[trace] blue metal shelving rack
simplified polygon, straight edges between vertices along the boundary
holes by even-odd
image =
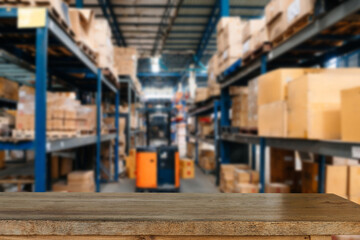
[[[0,142],[0,150],[35,150],[35,192],[43,192],[47,191],[47,153],[86,146],[96,144],[96,158],[95,175],[96,191],[100,192],[100,177],[101,163],[100,158],[101,142],[115,140],[115,170],[118,168],[118,138],[118,134],[113,134],[101,135],[101,110],[102,92],[106,90],[115,93],[115,98],[116,110],[115,117],[116,133],[118,133],[119,103],[120,93],[116,86],[103,76],[102,72],[82,51],[73,40],[53,18],[46,9],[46,22],[45,26],[31,29],[11,29],[13,31],[20,34],[24,31],[27,33],[32,32],[35,34],[35,47],[36,51],[35,62],[31,62],[31,58],[22,52],[18,57],[27,60],[35,66],[35,87],[36,91],[35,104],[35,137],[33,141],[23,141],[18,143],[6,142]],[[76,82],[77,86],[81,86],[88,91],[96,92],[97,118],[97,124],[96,135],[76,138],[63,139],[52,141],[47,141],[46,136],[46,92],[48,87],[51,88],[50,74],[65,78],[71,86],[75,80],[68,75],[62,74],[67,72],[69,73],[73,71],[71,64],[75,65],[82,64],[82,68],[83,73],[89,74],[96,78],[95,82],[85,78],[82,82]],[[67,48],[73,54],[74,58],[70,59],[65,59],[62,67],[52,65],[57,70],[56,74],[49,65],[48,47],[54,44]],[[18,8],[0,8],[0,19],[3,19],[16,21],[18,17]],[[1,46],[7,51],[9,50],[19,53],[19,49],[16,48],[16,42],[9,42]],[[118,181],[118,175],[116,170],[113,180]],[[30,44],[34,45],[34,41],[25,43]],[[1,32],[5,32],[9,29],[2,29]],[[104,85],[107,89],[102,89]],[[77,73],[81,70],[76,69]],[[64,62],[71,62],[67,64]]]
[[[324,34],[324,30],[329,29],[347,17],[352,15],[360,11],[360,1],[353,0],[349,0],[342,3],[324,15],[318,16],[315,20],[294,36],[250,64],[232,69],[229,74],[221,75],[218,79],[222,89],[220,102],[221,114],[221,128],[230,126],[229,110],[231,105],[231,100],[229,94],[229,87],[233,85],[246,85],[248,81],[270,70],[282,67],[304,67],[318,65],[322,66],[330,59],[337,56],[342,56],[358,49],[360,45],[360,35]],[[255,168],[255,146],[260,144],[260,179],[261,187],[260,192],[264,193],[265,187],[265,150],[266,146],[283,149],[294,150],[316,153],[322,155],[319,165],[319,193],[324,193],[325,171],[325,156],[336,156],[348,158],[360,158],[356,153],[360,150],[360,143],[351,143],[336,141],[323,141],[302,139],[274,138],[240,134],[231,134],[223,132],[220,135],[220,162],[226,164],[230,162],[229,154],[229,142],[244,144],[248,144],[252,146],[252,167]],[[323,47],[312,47],[315,51],[310,54],[300,54],[302,50],[309,51],[309,40],[343,41],[345,43],[341,46]],[[292,55],[294,50],[298,52],[297,56]],[[229,16],[227,12],[221,16]],[[302,59],[294,63],[294,59]]]
[[[215,171],[216,175],[216,183],[218,186],[219,182],[220,165],[219,158],[219,141],[220,137],[219,132],[219,127],[218,123],[219,117],[218,113],[220,109],[220,104],[219,100],[213,100],[213,101],[200,108],[197,108],[193,111],[190,110],[188,114],[190,118],[191,117],[195,117],[195,135],[188,134],[188,138],[196,139],[195,140],[195,163],[198,164],[199,150],[199,142],[206,142],[206,143],[214,145],[215,151],[216,167]],[[214,114],[214,139],[199,137],[198,134],[198,117],[212,115],[210,114]]]

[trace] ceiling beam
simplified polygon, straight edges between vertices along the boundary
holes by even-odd
[[[147,14],[115,14],[116,17],[121,18],[121,17],[126,18],[148,18],[152,19],[157,18],[162,18],[162,16],[161,15]],[[179,19],[184,18],[202,19],[206,19],[208,18],[208,14],[180,14],[176,17]],[[241,14],[240,17],[246,19],[254,19],[262,17],[262,15],[246,14]],[[103,17],[103,14],[96,14],[96,17]]]

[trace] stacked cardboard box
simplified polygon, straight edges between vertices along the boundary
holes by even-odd
[[[242,56],[243,58],[247,58],[254,50],[255,52],[255,43],[254,38],[253,36],[263,28],[264,28],[265,24],[265,20],[263,19],[256,19],[245,22],[243,25],[242,38]]]
[[[343,141],[356,142],[360,142],[360,125],[358,124],[360,120],[360,108],[357,106],[360,101],[360,87],[350,89],[341,91],[341,138]]]
[[[183,179],[191,179],[195,177],[195,165],[193,160],[189,159],[181,159],[180,162],[180,177]]]
[[[230,87],[230,94],[232,97],[232,105],[231,109],[232,121],[232,127],[245,128],[249,127],[248,126],[248,88],[246,87],[236,87],[232,86],[234,87]]]
[[[75,93],[47,93],[47,131],[76,131],[84,130],[91,131],[95,130],[96,122],[96,105],[80,105],[79,101],[75,100]],[[15,128],[18,130],[34,130],[35,93],[34,87],[22,86],[19,89],[19,94],[18,109],[16,113],[16,119]]]
[[[258,193],[259,191],[259,172],[251,170],[235,169],[234,170],[234,187],[233,192],[236,193]]]
[[[341,92],[342,90],[360,86],[360,82],[355,79],[360,74],[360,69],[335,69],[331,70],[324,70],[321,72],[308,73],[288,83],[288,136],[298,138],[321,139],[341,139],[341,127],[340,120],[341,116],[340,112],[341,104]]]
[[[254,80],[249,81],[248,86],[248,122],[247,124],[249,129],[257,129],[258,127],[258,107],[257,103],[258,93],[258,80],[256,79],[252,79]]]
[[[84,44],[91,49],[94,49],[94,40],[93,42],[94,27],[95,17],[94,12],[92,9],[88,9],[70,8],[69,11],[69,16],[71,24],[72,30],[74,31],[75,35],[76,41],[81,43]]]
[[[114,47],[114,52],[115,68],[116,68],[119,75],[126,75],[131,77],[134,82],[138,82],[137,75],[137,58],[138,60],[137,54],[137,50],[136,48],[128,47]]]
[[[196,91],[195,98],[195,102],[197,103],[205,101],[209,98],[209,89],[207,88],[197,88]]]
[[[347,192],[349,200],[350,200],[358,204],[360,204],[360,165],[355,165],[353,166],[348,166],[348,181]]]
[[[212,150],[204,149],[200,149],[199,158],[199,166],[203,169],[207,171],[212,171],[215,169],[216,165],[215,152]]]
[[[208,84],[209,94],[211,97],[215,97],[220,96],[221,92],[221,90],[220,86],[217,82],[217,75],[219,74],[218,65],[218,57],[215,53],[209,61],[208,66]]]
[[[114,71],[114,50],[112,42],[112,32],[107,20],[105,19],[96,18],[94,22],[94,32],[93,36],[94,48],[95,50],[98,54],[97,63],[100,68],[107,68],[111,70],[112,71]]]
[[[309,161],[303,161],[302,164],[302,175],[301,179],[302,185],[302,193],[318,193],[318,181],[319,177],[318,174],[319,172],[318,163],[313,162]]]
[[[17,82],[11,81],[5,78],[1,77],[0,78],[0,98],[8,99],[9,100],[18,101],[18,97],[19,85]]]
[[[235,62],[242,57],[242,29],[243,27],[241,19],[238,17],[226,17],[219,20],[217,27],[217,43],[218,57],[219,73],[223,72]]]
[[[129,157],[128,155],[125,159],[126,163],[126,170],[128,178],[132,179],[136,178],[136,149],[130,149],[129,152]]]
[[[222,164],[220,170],[220,191],[226,193],[231,193],[234,191],[234,187],[235,171],[237,169],[247,170],[249,168],[248,165],[242,164]]]
[[[92,171],[76,171],[69,173],[67,176],[67,184],[63,181],[57,182],[52,185],[52,188],[54,192],[94,192],[95,190],[94,177],[94,172]]]
[[[305,24],[302,24],[302,27],[306,25],[307,20],[306,17],[312,15],[313,11],[314,13],[315,0],[305,0],[301,1],[297,0],[273,0],[265,7],[265,14],[266,22],[269,33],[270,40],[273,42],[275,41],[278,42],[280,37],[290,28],[302,20]]]

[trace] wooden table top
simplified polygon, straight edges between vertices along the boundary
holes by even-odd
[[[117,235],[207,235],[250,236],[266,236],[279,235],[283,236],[304,235],[360,235],[360,206],[347,200],[334,195],[316,194],[110,194],[76,193],[0,193],[0,235]]]

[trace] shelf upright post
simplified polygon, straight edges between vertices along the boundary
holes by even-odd
[[[326,157],[323,155],[320,156],[319,169],[319,174],[318,191],[320,193],[325,193],[325,173],[326,161]]]
[[[220,16],[223,17],[228,17],[230,15],[230,11],[229,8],[230,10],[229,0],[219,0],[220,2]]]
[[[129,80],[128,85],[128,114],[127,121],[128,119],[127,126],[127,148],[128,154],[131,147],[130,145],[131,133],[131,113],[132,91],[132,84]]]
[[[46,138],[46,101],[47,79],[47,62],[48,58],[47,54],[48,48],[48,15],[46,11],[46,17],[45,26],[36,29],[36,70],[35,93],[35,192],[45,192],[47,189],[47,175]]]
[[[219,146],[219,134],[218,119],[218,115],[219,103],[216,99],[216,101],[214,101],[214,140],[215,153],[216,165],[216,185],[218,186],[220,182],[220,171]]]
[[[221,90],[220,105],[221,114],[220,123],[221,128],[230,126],[230,121],[229,110],[231,106],[231,101],[229,93],[229,88],[225,88]],[[230,163],[230,157],[229,152],[230,148],[228,143],[224,141],[220,141],[220,162],[226,164]]]
[[[261,187],[260,192],[263,193],[265,192],[265,172],[266,174],[265,166],[265,162],[266,140],[263,138],[261,138],[260,141],[260,181]],[[268,55],[264,54],[261,57],[261,74],[265,74],[267,71],[267,56]],[[256,156],[255,158],[256,153],[256,145],[251,146],[255,149],[252,149],[252,153],[254,154],[252,156],[253,160],[252,158],[253,165],[255,161],[256,163]]]
[[[115,157],[115,161],[114,166],[115,166],[114,181],[117,182],[118,180],[119,159],[119,108],[120,94],[120,90],[117,90],[115,98],[115,126],[116,130],[115,145],[114,153]]]
[[[101,109],[102,89],[102,70],[98,68],[97,77],[97,93],[96,98],[97,112],[96,117],[97,115],[97,125],[96,132],[97,136],[96,153],[96,161],[95,174],[96,192],[100,192],[100,167],[101,161],[100,163],[101,153]]]
[[[83,0],[76,0],[76,8],[83,8]]]

